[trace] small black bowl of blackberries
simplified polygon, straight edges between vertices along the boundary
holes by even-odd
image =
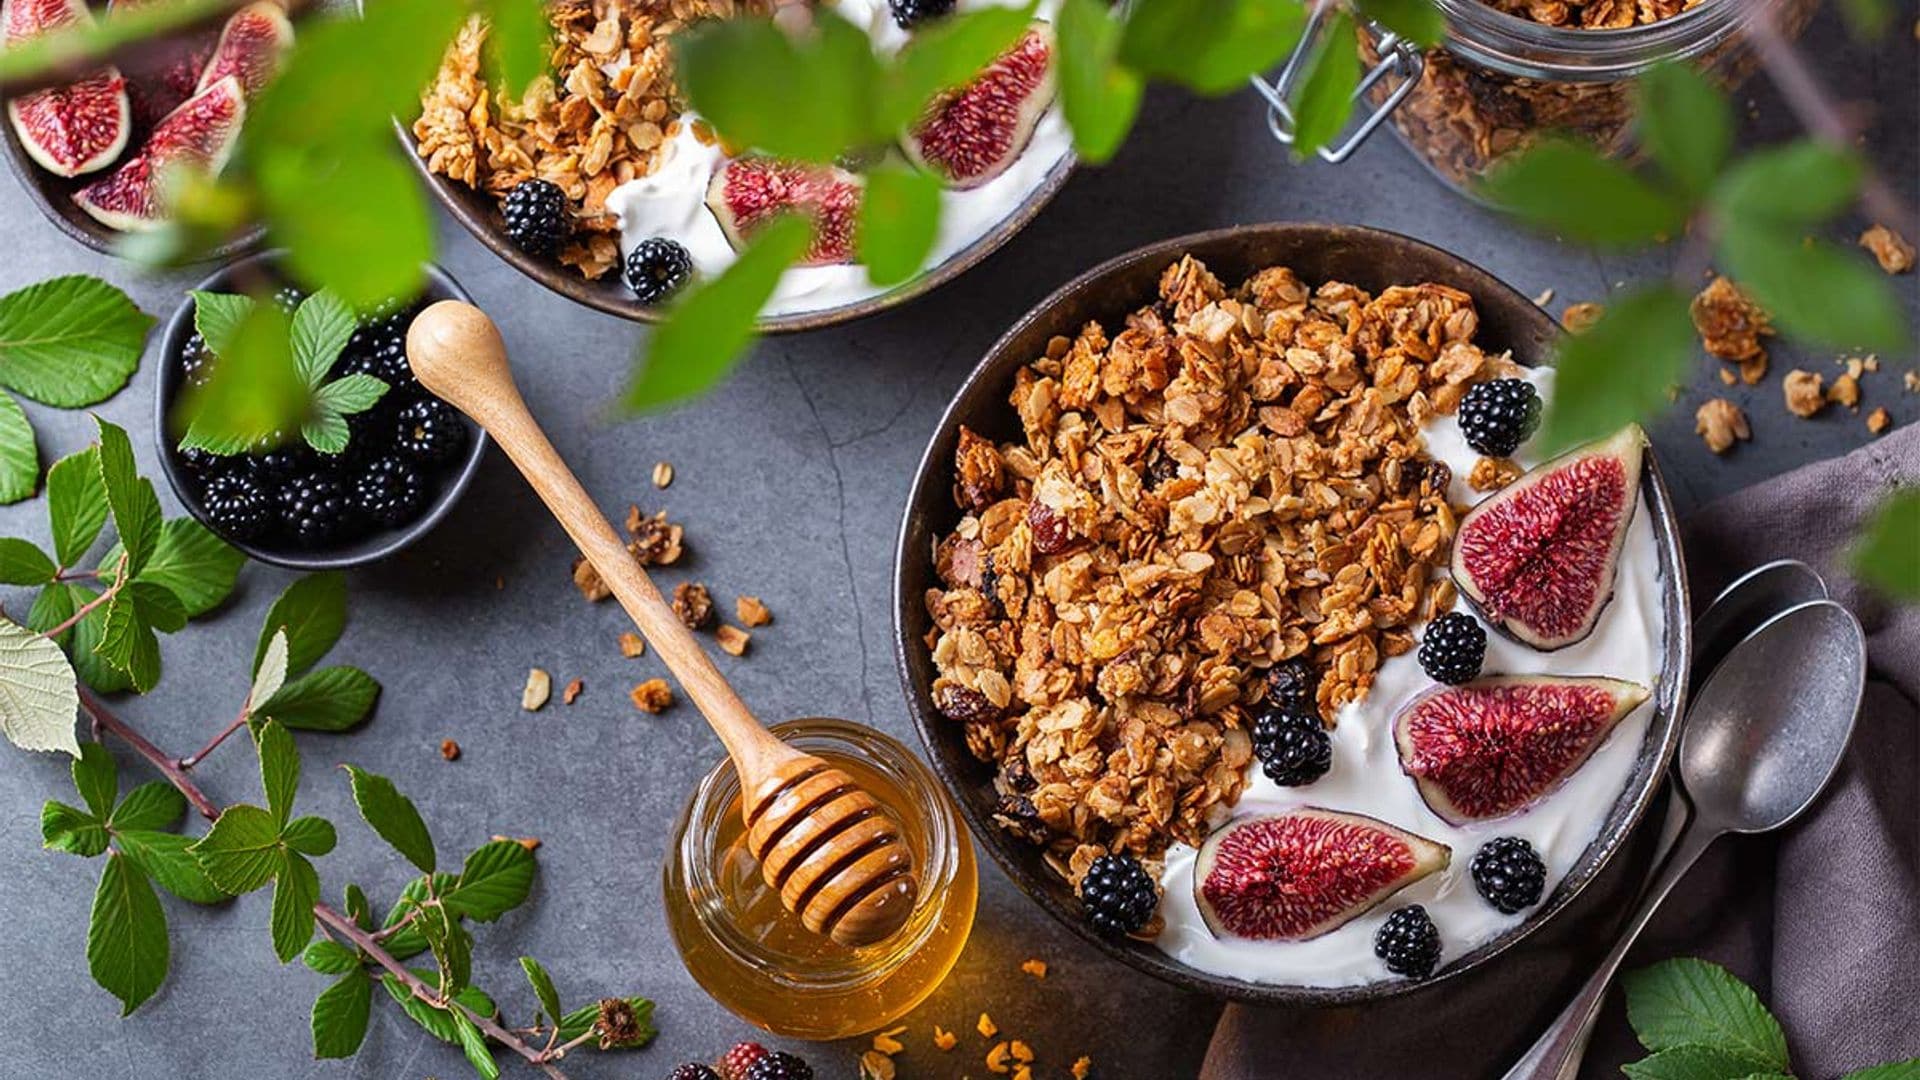
[[[168,324],[158,388],[157,424],[162,466],[176,495],[195,518],[255,559],[298,570],[337,569],[370,563],[400,550],[435,527],[465,490],[484,452],[485,433],[454,408],[429,394],[414,377],[406,357],[404,337],[413,317],[428,304],[441,299],[470,300],[459,284],[438,267],[425,266],[426,286],[418,296],[356,311],[328,292],[310,293],[286,282],[278,269],[278,253],[265,253],[231,264],[199,285]],[[214,385],[223,343],[262,302],[275,305],[289,338],[293,392],[306,394],[304,420],[288,429],[242,440],[228,431],[194,429],[187,403],[198,395],[199,409],[215,409],[224,399]]]

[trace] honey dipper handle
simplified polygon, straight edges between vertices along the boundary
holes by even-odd
[[[470,415],[500,445],[609,588],[725,745],[741,775],[750,780],[797,753],[765,730],[726,681],[703,648],[662,597],[531,415],[512,377],[503,341],[489,318],[476,307],[455,301],[440,301],[419,314],[408,333],[407,351],[417,379],[431,392]]]

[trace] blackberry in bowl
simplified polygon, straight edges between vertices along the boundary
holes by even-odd
[[[175,416],[183,393],[205,384],[218,361],[195,326],[195,300],[185,300],[167,326],[157,392],[155,431],[162,467],[176,496],[193,516],[256,560],[301,570],[346,568],[377,561],[417,540],[442,520],[467,487],[485,450],[486,436],[472,422],[425,391],[414,378],[405,358],[405,333],[415,313],[440,299],[470,300],[467,293],[445,272],[429,264],[422,294],[361,315],[317,385],[359,392],[333,396],[328,423],[270,437],[246,452],[223,455],[181,447]],[[278,253],[265,253],[230,264],[195,287],[197,292],[258,294],[264,281],[280,308],[296,310],[308,298],[281,278]]]

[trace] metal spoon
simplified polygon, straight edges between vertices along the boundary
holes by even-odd
[[[1755,567],[1725,587],[1693,623],[1694,643],[1691,668],[1691,688],[1697,691],[1733,648],[1764,624],[1792,607],[1829,597],[1823,578],[1805,563],[1784,558]]]
[[[1594,1021],[1614,973],[1658,906],[1713,841],[1725,833],[1762,833],[1789,824],[1815,800],[1835,772],[1852,731],[1864,686],[1866,659],[1864,633],[1850,612],[1829,600],[1796,606],[1772,620],[1732,650],[1701,691],[1687,717],[1679,750],[1678,775],[1695,811],[1672,856],[1649,887],[1622,935],[1580,992],[1504,1080],[1571,1080],[1577,1073]]]

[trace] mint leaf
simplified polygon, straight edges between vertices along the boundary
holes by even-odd
[[[161,524],[161,508],[151,482],[139,475],[130,441],[124,429],[96,417],[99,432],[98,459],[100,476],[107,504],[128,560],[126,572],[136,578],[157,545]]]
[[[356,949],[322,937],[311,942],[302,953],[302,961],[309,969],[322,974],[341,974],[359,969],[362,965],[360,955]]]
[[[1621,163],[1608,159],[1590,145],[1552,137],[1502,161],[1484,178],[1479,192],[1488,202],[1536,226],[1555,231],[1576,242],[1605,247],[1632,247],[1677,234],[1686,221],[1686,207],[1669,195],[1650,186]]]
[[[1835,348],[1859,348],[1896,353],[1904,352],[1910,340],[1899,300],[1885,275],[1863,254],[1823,240],[1803,239],[1796,233],[1767,224],[1736,220],[1724,224],[1718,249],[1729,273],[1787,330],[1798,337]]]
[[[350,764],[343,766],[349,774],[353,797],[367,823],[412,864],[424,873],[431,874],[436,870],[435,849],[429,830],[414,804],[387,778]]]
[[[347,665],[314,670],[287,683],[255,714],[272,718],[288,728],[335,732],[347,730],[363,721],[374,706],[380,693],[380,684],[362,670]]]
[[[632,1039],[614,1043],[612,1048],[627,1049],[643,1047],[657,1035],[657,1029],[652,1020],[655,1005],[651,1000],[636,996],[624,999],[634,1014],[637,1031]],[[598,1004],[594,1003],[583,1006],[567,1014],[558,1024],[558,1039],[562,1042],[570,1041],[583,1035],[593,1028],[598,1019]]]
[[[1563,338],[1557,347],[1555,384],[1546,411],[1541,439],[1545,453],[1554,453],[1617,431],[1622,425],[1655,416],[1669,405],[1668,388],[1682,381],[1694,357],[1693,331],[1686,298],[1668,286],[1643,287],[1610,304],[1600,321],[1583,332]]]
[[[0,583],[12,585],[34,586],[50,582],[58,570],[50,558],[34,544],[22,538],[0,538]]]
[[[291,735],[279,724],[269,720],[260,727],[257,736],[258,753],[263,787],[268,809],[281,830],[285,829],[296,793],[300,772],[299,756]]]
[[[23,750],[63,750],[78,758],[84,753],[74,734],[79,705],[74,669],[57,643],[0,616],[0,734]]]
[[[233,455],[247,451],[274,434],[295,428],[306,412],[308,392],[296,368],[290,351],[288,320],[276,303],[252,305],[225,348],[215,348],[218,358],[204,387],[188,387],[174,408],[172,429],[185,431],[178,443],[182,449],[201,449],[217,455]]]
[[[1295,126],[1294,153],[1305,158],[1331,142],[1345,126],[1353,110],[1353,97],[1361,77],[1352,17],[1341,10],[1335,14],[1307,62],[1306,72],[1293,107]]]
[[[351,431],[342,414],[331,411],[318,411],[302,423],[300,430],[302,439],[316,452],[323,455],[337,455],[346,450],[351,438]]]
[[[90,858],[101,854],[108,846],[108,832],[99,818],[83,810],[57,801],[49,800],[42,806],[41,827],[44,848]]]
[[[454,1010],[450,1013],[457,1037],[466,1057],[484,1080],[497,1080],[501,1074],[499,1067],[479,1030],[465,1013]]]
[[[388,384],[374,376],[356,373],[325,383],[316,393],[314,405],[322,411],[343,415],[357,414],[372,408],[389,390]]]
[[[1751,224],[1770,223],[1803,229],[1822,224],[1847,209],[1856,198],[1865,167],[1857,155],[1807,138],[1785,145],[1761,148],[1743,155],[1726,173],[1711,194],[1716,216]]]
[[[228,895],[214,884],[189,849],[194,842],[194,838],[171,832],[136,829],[114,831],[114,841],[117,849],[163,888],[182,899],[199,904],[221,903]]]
[[[1920,1056],[1901,1061],[1872,1066],[1846,1074],[1841,1080],[1920,1080]]]
[[[99,279],[80,274],[53,278],[0,297],[0,383],[42,404],[68,408],[84,407],[106,400],[122,388],[138,366],[146,335],[155,320],[140,311],[122,291]]]
[[[1721,91],[1689,65],[1667,61],[1645,71],[1633,86],[1639,138],[1662,170],[1691,195],[1702,196],[1713,186],[1734,144],[1735,125],[1731,109]]]
[[[734,365],[752,337],[755,315],[771,295],[785,269],[801,257],[811,241],[812,225],[802,217],[784,216],[760,229],[734,264],[717,277],[682,295],[670,310],[667,320],[653,331],[644,364],[624,394],[624,405],[633,410],[653,409],[698,395],[718,382]],[[730,20],[717,25],[739,25],[742,20]]]
[[[365,973],[354,970],[332,984],[315,999],[311,1015],[313,1051],[315,1059],[336,1059],[350,1057],[359,1049],[366,1035],[370,1017],[372,981]]]
[[[169,946],[163,912],[146,876],[117,851],[109,854],[95,895],[90,916],[87,945],[88,966],[94,980],[122,1002],[124,1016],[150,997],[165,978],[169,957]]]
[[[551,31],[546,15],[546,5],[538,0],[483,0],[482,6],[489,24],[489,32],[485,44],[490,65],[489,76],[517,100],[533,80],[548,71],[548,42]]]
[[[108,508],[100,476],[97,448],[91,447],[54,462],[47,476],[48,508],[56,559],[63,565],[72,566],[79,561],[96,540],[106,521]]]
[[[314,906],[319,898],[319,884],[317,872],[305,857],[288,851],[282,851],[272,898],[270,922],[274,952],[283,965],[299,956],[313,936],[315,921]]]
[[[227,893],[237,895],[257,890],[271,880],[279,868],[279,857],[282,851],[279,826],[274,817],[265,810],[245,803],[226,808],[208,833],[189,848],[213,883]]]
[[[195,305],[194,314],[195,328],[215,356],[221,356],[230,349],[241,326],[255,307],[254,298],[241,294],[227,294],[196,290],[190,293]]]
[[[1621,1069],[1630,1080],[1742,1080],[1755,1074],[1753,1062],[1745,1056],[1703,1045],[1682,1045],[1663,1050],[1640,1061],[1625,1064]]]
[[[451,913],[490,922],[523,903],[529,893],[536,866],[534,854],[513,840],[488,842],[467,856],[456,885],[442,894],[442,902]]]
[[[100,743],[91,741],[82,745],[80,755],[68,765],[74,786],[91,813],[97,819],[108,820],[118,793],[117,765],[109,751]]]
[[[303,673],[328,652],[338,640],[346,621],[346,587],[344,575],[335,571],[309,575],[294,582],[276,600],[268,612],[257,644],[253,667],[256,674],[275,631],[285,628],[287,637],[289,678]]]
[[[1893,492],[1876,511],[1850,553],[1850,562],[1863,580],[1893,596],[1920,600],[1920,560],[1915,553],[1920,551],[1920,488],[1905,488]]]
[[[865,264],[870,282],[884,287],[905,281],[921,268],[936,240],[941,207],[942,184],[937,176],[897,162],[884,162],[868,172],[865,192],[859,204],[856,237],[860,261]]]
[[[1073,135],[1075,152],[1084,160],[1097,164],[1109,161],[1132,129],[1146,81],[1137,73],[1117,62],[1123,25],[1103,0],[1063,0],[1058,15],[1056,74],[1062,110]]]
[[[1677,958],[1630,973],[1623,979],[1629,1019],[1642,1045],[1656,1052],[1687,1045],[1704,1045],[1746,1058],[1757,1072],[1789,1072],[1790,1065],[1784,1031],[1750,988],[1720,966],[1695,958]]]
[[[937,95],[972,81],[999,56],[1021,40],[1031,25],[1035,8],[1031,4],[1021,7],[994,5],[954,13],[920,25],[881,75],[878,110],[867,138],[884,138],[915,123]]]
[[[216,608],[230,595],[246,557],[193,518],[182,517],[163,522],[152,556],[136,580],[162,586],[176,596],[189,617],[198,617]]]
[[[290,347],[295,365],[307,387],[313,389],[320,387],[356,328],[357,320],[353,309],[331,290],[323,288],[304,299],[294,313],[290,328]]]
[[[830,8],[816,7],[809,32],[791,35],[764,17],[704,21],[672,36],[674,77],[692,108],[734,143],[784,157],[824,163],[880,134],[873,114],[881,72],[866,34]],[[768,86],[781,87],[781,93],[767,94]]]
[[[178,823],[186,810],[187,804],[184,796],[167,781],[150,781],[132,789],[106,818],[107,824],[117,832],[124,830],[150,830],[167,829]]]
[[[130,687],[141,694],[149,691],[158,681],[161,669],[158,642],[153,630],[140,613],[138,603],[128,590],[121,590],[108,600],[103,610],[99,641],[94,651],[102,661],[125,676]]]
[[[0,392],[0,504],[11,504],[31,497],[37,489],[39,470],[38,450],[34,432],[28,419],[17,402],[9,395]]]
[[[1295,0],[1140,0],[1130,9],[1120,47],[1121,63],[1140,74],[1178,82],[1204,94],[1222,94],[1243,89],[1249,77],[1272,68],[1293,51],[1305,24],[1304,6]]]
[[[1438,45],[1444,36],[1445,22],[1437,7],[1428,0],[1360,0],[1359,9],[1363,16],[1422,47],[1432,47]]]

